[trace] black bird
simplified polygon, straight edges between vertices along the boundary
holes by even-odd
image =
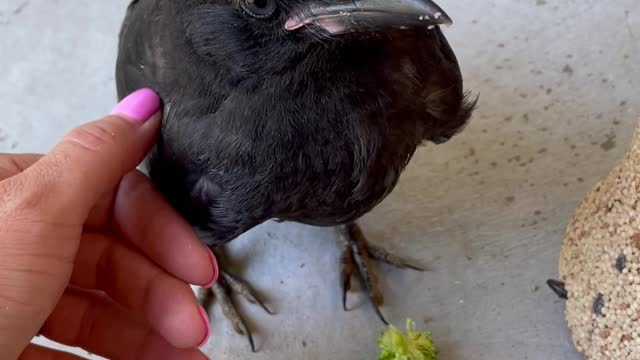
[[[445,12],[429,0],[132,0],[122,27],[116,73],[119,99],[142,87],[154,88],[164,100],[164,121],[159,141],[146,160],[148,174],[170,203],[198,230],[206,244],[215,249],[267,220],[293,221],[311,225],[336,227],[344,246],[341,266],[344,301],[353,271],[359,275],[378,315],[383,299],[370,263],[373,258],[402,267],[416,268],[368,243],[355,221],[376,206],[392,191],[417,147],[427,142],[444,143],[464,128],[476,104],[463,89],[463,82],[458,62],[439,26],[452,23]],[[237,332],[248,335],[253,349],[250,332],[236,312],[226,290],[240,292],[252,302],[262,304],[247,285],[225,272],[213,291]]]

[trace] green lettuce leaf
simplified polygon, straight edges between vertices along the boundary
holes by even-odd
[[[419,332],[415,330],[416,326],[412,319],[407,319],[406,326],[406,335],[399,331],[391,324],[388,330],[382,334],[378,341],[378,345],[380,349],[378,360],[436,360],[437,350],[431,338],[431,334],[427,332]]]

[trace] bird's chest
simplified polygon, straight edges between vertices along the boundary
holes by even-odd
[[[281,86],[279,91],[254,92],[231,90],[213,107],[211,98],[200,97],[198,101],[176,98],[166,118],[163,157],[182,164],[189,164],[187,168],[211,184],[207,189],[216,189],[206,196],[188,196],[206,202],[202,206],[236,212],[240,218],[249,212],[256,221],[274,218],[320,225],[332,225],[354,220],[373,208],[394,188],[403,169],[421,141],[420,114],[390,94],[390,87],[375,88],[363,85],[362,81],[327,81],[319,82],[298,82],[293,86]]]
[[[393,189],[404,166],[415,150],[418,141],[403,135],[416,131],[405,121],[396,121],[395,128],[389,116],[393,116],[393,112],[371,106],[359,107],[349,103],[320,99],[315,103],[308,103],[282,98],[256,108],[250,107],[250,100],[246,100],[245,107],[226,118],[242,117],[253,121],[240,122],[240,118],[227,123],[218,130],[223,136],[216,144],[219,162],[225,164],[222,172],[242,176],[247,185],[256,195],[251,201],[259,202],[272,217],[320,225],[330,225],[352,220],[369,211]],[[230,181],[237,183],[238,179],[230,177]]]

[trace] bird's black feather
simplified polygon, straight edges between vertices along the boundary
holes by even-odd
[[[264,221],[274,218],[324,226],[348,223],[367,213],[391,192],[417,147],[426,142],[442,143],[464,128],[476,103],[467,99],[458,62],[440,29],[390,30],[375,34],[333,37],[312,26],[306,31],[288,33],[282,27],[288,11],[306,0],[277,0],[280,6],[275,18],[268,21],[248,18],[223,0],[136,0],[131,5],[122,28],[116,74],[119,98],[141,87],[151,87],[161,95],[165,105],[161,135],[147,162],[149,175],[169,201],[194,225],[211,232],[210,245],[223,244]]]

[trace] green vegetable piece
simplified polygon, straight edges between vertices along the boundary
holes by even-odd
[[[378,341],[378,345],[381,351],[377,360],[436,360],[437,354],[437,350],[432,340],[430,332],[420,332],[416,331],[416,325],[411,319],[407,319],[406,324],[406,335],[399,331],[391,324],[388,330],[382,334]]]

